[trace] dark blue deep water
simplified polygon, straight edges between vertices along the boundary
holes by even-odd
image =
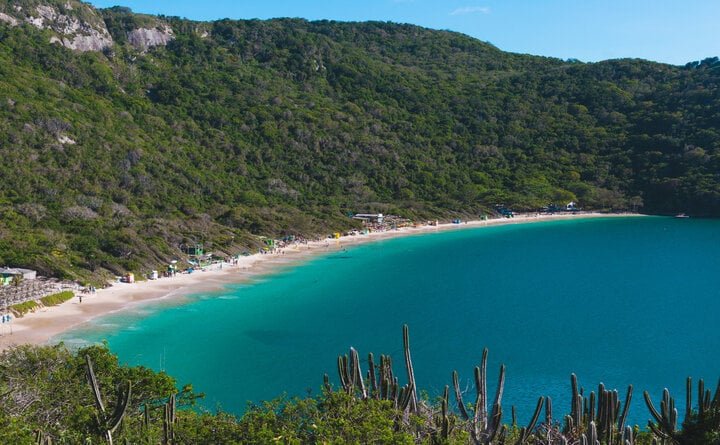
[[[206,406],[241,413],[250,401],[268,400],[281,394],[302,395],[319,392],[324,372],[335,378],[336,356],[355,346],[362,355],[388,353],[395,357],[396,372],[403,376],[401,325],[409,324],[418,387],[435,397],[450,380],[455,368],[468,385],[485,346],[489,348],[490,389],[493,394],[499,363],[508,366],[504,405],[517,405],[521,423],[527,421],[539,395],[552,396],[557,417],[569,410],[570,373],[574,372],[588,392],[601,382],[624,393],[628,383],[636,388],[630,422],[645,425],[648,417],[640,391],[648,390],[656,400],[666,386],[683,401],[685,376],[704,377],[713,388],[720,372],[720,221],[647,217],[597,219],[492,227],[410,237],[372,243],[318,258],[253,283],[233,286],[219,294],[193,296],[187,304],[144,306],[142,310],[108,317],[62,337],[69,342],[106,340],[123,362],[163,369],[207,395]]]

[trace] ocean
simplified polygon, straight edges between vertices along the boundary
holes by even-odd
[[[510,405],[517,405],[520,424],[528,421],[539,395],[552,397],[555,417],[559,419],[570,410],[570,373],[575,373],[587,393],[601,382],[624,395],[628,384],[635,388],[629,421],[644,426],[650,416],[642,401],[642,391],[647,389],[657,402],[666,386],[683,406],[685,377],[704,378],[708,387],[715,388],[720,372],[720,220],[633,217],[544,222],[443,232],[378,241],[319,256],[249,283],[232,285],[220,292],[193,295],[180,305],[165,301],[99,319],[57,338],[73,345],[106,341],[122,362],[164,370],[177,378],[179,386],[191,382],[196,391],[205,393],[204,407],[242,414],[249,404],[283,395],[298,396],[320,393],[324,372],[337,384],[336,357],[354,346],[366,362],[367,353],[393,355],[397,375],[404,376],[401,327],[408,323],[418,388],[430,398],[437,397],[457,369],[462,383],[472,394],[473,368],[479,364],[483,348],[489,348],[488,389],[494,395],[499,364],[507,365],[503,420],[509,422]]]

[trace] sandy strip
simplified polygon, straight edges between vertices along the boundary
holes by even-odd
[[[14,345],[29,343],[34,344],[47,343],[53,337],[98,317],[120,311],[131,310],[141,304],[162,299],[176,298],[193,293],[221,290],[227,284],[244,282],[260,276],[269,274],[285,266],[295,264],[312,256],[363,243],[402,236],[424,233],[499,225],[570,219],[581,219],[616,216],[626,217],[631,215],[617,215],[594,213],[578,213],[576,214],[540,215],[534,214],[518,215],[510,219],[502,218],[456,224],[445,224],[406,228],[383,232],[374,232],[367,235],[345,236],[338,240],[331,239],[314,241],[298,246],[287,247],[284,254],[256,255],[241,258],[237,265],[224,264],[222,269],[199,271],[189,274],[179,274],[175,277],[129,284],[120,283],[108,288],[99,290],[94,294],[83,294],[81,304],[76,297],[58,306],[45,308],[0,326],[0,351]]]

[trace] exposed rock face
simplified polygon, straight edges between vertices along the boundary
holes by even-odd
[[[18,24],[18,20],[13,17],[1,12],[0,13],[0,22],[5,22],[9,24],[11,25],[9,26],[17,26]]]
[[[60,135],[58,138],[58,142],[59,142],[64,145],[75,145],[76,143],[76,141],[65,135]]]
[[[47,5],[39,5],[36,9],[39,16],[38,18],[31,16],[26,19],[28,22],[41,29],[50,29],[60,34],[61,43],[66,47],[74,50],[83,51],[100,51],[112,45],[113,41],[103,21],[99,20],[95,23],[89,23],[72,16],[61,14],[58,10],[51,6]]]
[[[111,46],[113,42],[110,37],[96,34],[89,35],[78,35],[74,36],[72,41],[67,38],[63,38],[62,42],[65,47],[75,50],[82,51],[101,51],[106,48]]]
[[[49,38],[51,44],[59,44],[67,48],[78,51],[101,51],[112,46],[114,41],[100,13],[90,5],[76,0],[68,0],[64,3],[51,2],[32,5],[24,3],[4,6],[0,5],[0,25],[5,23],[15,27],[25,22],[39,29],[50,30],[56,33]],[[146,25],[135,29],[129,28],[126,35],[129,43],[136,49],[144,52],[153,47],[166,45],[175,38],[173,30],[166,24],[158,20],[146,21]]]
[[[154,28],[141,28],[132,30],[128,34],[128,42],[137,49],[144,51],[155,46],[164,46],[174,39],[174,34],[171,28],[165,25]]]
[[[98,16],[93,8],[82,3],[68,1],[61,10],[51,4],[41,4],[33,8],[14,5],[13,10],[0,11],[0,21],[16,26],[23,22],[27,23],[40,29],[50,29],[58,35],[50,37],[50,43],[59,43],[68,48],[79,51],[100,51],[112,45],[113,40],[102,19]]]

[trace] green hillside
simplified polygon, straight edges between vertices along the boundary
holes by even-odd
[[[294,20],[195,22],[173,18],[135,15],[123,7],[97,11],[80,3],[26,1],[0,3],[0,11],[15,15],[10,5],[23,5],[25,14],[43,3],[95,27],[105,25],[114,43],[100,51],[77,52],[50,41],[57,31],[0,21],[0,264],[32,267],[49,274],[85,279],[128,270],[142,271],[177,255],[181,243],[203,242],[216,252],[233,253],[258,243],[258,235],[319,234],[352,226],[347,212],[376,211],[418,218],[478,215],[500,202],[523,210],[575,200],[585,209],[641,209],[646,212],[720,216],[720,64],[717,57],[679,67],[638,60],[618,60],[590,64],[502,52],[491,45],[460,34],[389,23],[347,23]],[[137,28],[159,29],[166,26],[173,30],[169,43],[142,49],[132,45],[131,32]]]

